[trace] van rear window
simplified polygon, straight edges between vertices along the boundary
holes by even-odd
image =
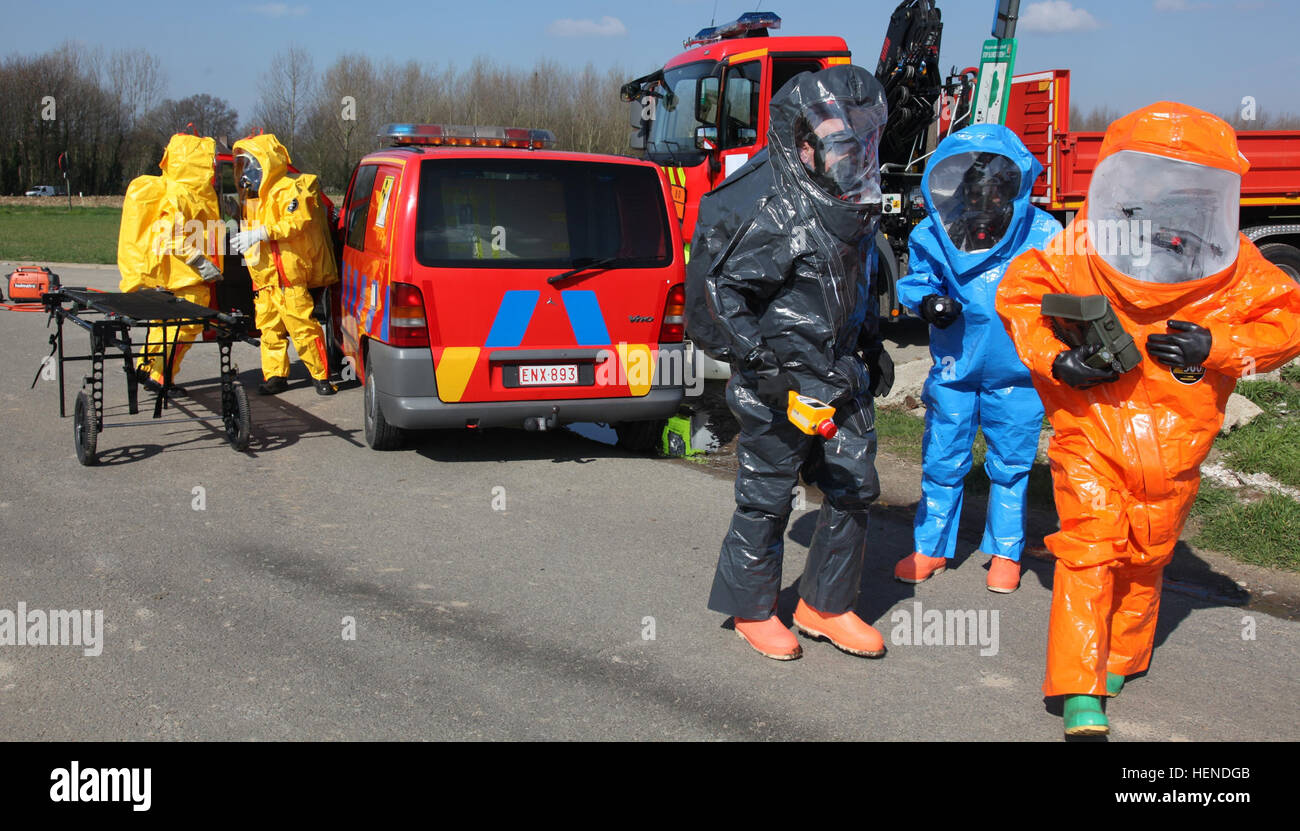
[[[568,268],[584,262],[614,258],[609,267],[657,267],[672,263],[668,214],[655,170],[633,165],[521,158],[507,159],[425,159],[421,165],[416,226],[416,258],[423,266],[470,268]]]

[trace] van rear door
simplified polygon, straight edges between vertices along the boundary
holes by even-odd
[[[446,402],[471,402],[640,396],[649,392],[668,289],[681,280],[680,239],[669,219],[662,176],[654,166],[640,162],[598,161],[530,153],[504,156],[455,152],[427,158],[419,164],[414,273],[423,289],[430,328],[440,399]]]

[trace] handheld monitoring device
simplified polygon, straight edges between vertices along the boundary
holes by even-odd
[[[792,389],[789,393],[787,417],[802,432],[809,435],[817,435],[827,439],[833,438],[837,432],[837,426],[833,420],[835,409],[829,405],[817,399],[799,394]]]
[[[1084,362],[1095,369],[1110,368],[1119,373],[1125,373],[1138,366],[1142,359],[1141,353],[1130,334],[1122,327],[1107,298],[1101,295],[1045,294],[1041,300],[1041,313],[1049,319],[1057,338],[1070,347],[1094,344],[1101,347]]]

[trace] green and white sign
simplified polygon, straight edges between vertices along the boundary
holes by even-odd
[[[1005,123],[1016,52],[1016,39],[987,39],[983,46],[975,96],[975,110],[972,123]]]

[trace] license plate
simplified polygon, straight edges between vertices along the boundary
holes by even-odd
[[[535,365],[531,366],[521,365],[518,369],[519,385],[573,385],[579,382],[577,365]]]

